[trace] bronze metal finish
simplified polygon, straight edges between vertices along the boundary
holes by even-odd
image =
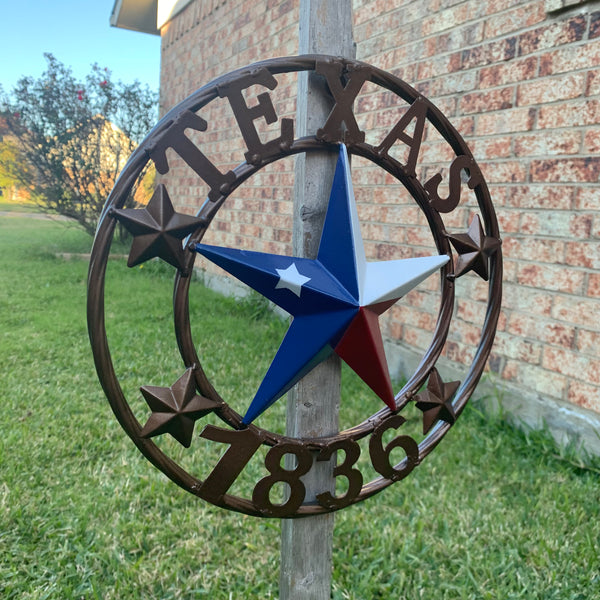
[[[255,516],[295,518],[337,510],[368,498],[409,474],[437,445],[461,413],[480,378],[493,343],[501,302],[502,257],[498,224],[485,180],[466,144],[442,113],[408,84],[389,73],[363,63],[317,54],[263,61],[220,77],[203,87],[172,109],[157,125],[131,157],[109,197],[99,223],[90,261],[88,281],[88,328],[98,376],[117,419],[141,452],[173,481],[190,492],[221,507]],[[433,338],[418,367],[396,396],[396,411],[385,407],[358,424],[327,438],[295,439],[254,426],[243,426],[240,415],[216,392],[202,368],[191,333],[188,295],[195,254],[181,244],[188,235],[188,244],[199,242],[227,197],[265,165],[294,154],[335,148],[343,142],[350,153],[368,159],[402,183],[426,218],[438,252],[454,258],[440,272],[441,301]],[[152,412],[143,427],[129,405],[115,373],[105,329],[104,280],[113,232],[119,220],[134,236],[128,265],[135,265],[156,256],[176,267],[173,301],[176,340],[182,359],[182,377],[169,388],[143,386],[142,393]],[[444,383],[435,367],[442,351],[452,319],[456,278],[469,273],[488,282],[487,312],[473,362],[461,382]],[[277,87],[277,75],[309,70],[327,86],[336,102],[327,119],[312,136],[294,139],[294,119],[279,119],[268,91],[258,96],[258,103],[248,107],[243,93],[249,86],[261,86],[271,91]],[[211,189],[196,218],[175,212],[165,187],[160,185],[146,208],[123,210],[125,199],[145,164],[151,159],[160,173],[169,172],[167,153],[169,148],[178,154]],[[197,113],[216,98],[227,98],[247,149],[239,166],[223,173],[185,133],[186,128],[205,132],[210,124]],[[376,146],[368,144],[353,111],[356,98],[367,81],[410,104],[386,137]],[[223,446],[224,453],[203,481],[187,471],[148,438],[169,433],[185,446],[194,447],[193,427],[209,412],[218,415],[224,427],[205,425],[199,437]],[[448,169],[449,193],[445,199],[438,195],[441,173],[422,183],[416,169],[425,121],[437,130],[456,155]],[[323,490],[314,502],[304,502],[303,477],[317,460],[329,460],[334,454],[339,458],[334,475],[347,482],[346,492],[338,497],[333,490]],[[464,172],[480,208],[467,233],[446,232],[442,216],[458,207]],[[266,452],[263,477],[257,481],[249,498],[229,493],[238,476],[261,447]],[[424,439],[419,443],[401,431],[406,419],[399,413],[413,401],[423,412]],[[370,463],[379,476],[367,483],[357,465],[364,437]],[[258,119],[280,124],[276,137],[265,143],[255,127]],[[290,492],[281,503],[272,501],[271,490],[283,481]],[[398,141],[408,148],[406,162],[400,162],[389,151]],[[294,468],[282,467],[286,453],[295,456]],[[392,458],[392,450],[401,448],[405,456],[398,464]],[[409,136],[405,130],[414,121],[414,128]]]

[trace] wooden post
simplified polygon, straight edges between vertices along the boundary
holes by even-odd
[[[334,514],[282,521],[280,600],[329,600],[331,594],[332,550]],[[333,355],[303,378],[288,395],[287,416],[287,434],[296,437],[320,437],[338,433],[338,417],[340,397],[340,365],[338,356]],[[338,153],[321,152],[299,155],[296,166],[294,212],[294,254],[299,257],[316,258]],[[348,1],[314,0],[300,0],[299,54],[325,54],[355,58],[355,53],[352,32],[352,3]],[[304,72],[299,75],[297,107],[297,136],[313,134],[324,123],[333,105],[333,100],[324,83]],[[333,460],[328,462],[315,464],[309,475],[303,478],[306,489],[306,501],[314,500],[316,493],[326,490],[334,491]]]

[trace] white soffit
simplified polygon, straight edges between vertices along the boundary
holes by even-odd
[[[157,24],[157,18],[158,0],[115,0],[110,20],[110,24],[115,27],[157,35],[160,35],[160,30]]]

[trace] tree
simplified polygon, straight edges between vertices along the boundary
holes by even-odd
[[[112,81],[110,71],[94,64],[85,82],[77,81],[71,71],[50,54],[45,54],[47,69],[38,80],[28,77],[21,78],[9,96],[0,90],[0,109],[10,136],[10,151],[0,152],[0,171],[8,173],[30,192],[31,196],[43,210],[74,218],[90,234],[94,233],[98,217],[119,173],[130,155],[156,121],[158,101],[157,94],[137,81],[131,84]],[[132,206],[136,197],[148,190],[147,177],[143,186],[138,178],[127,203]]]
[[[19,172],[27,169],[27,165],[20,160],[19,152],[14,139],[10,134],[7,129],[5,120],[0,115],[0,195],[6,197],[10,200],[19,199],[29,199],[29,194],[20,186]]]

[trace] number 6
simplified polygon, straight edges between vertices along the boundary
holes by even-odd
[[[407,421],[401,415],[394,415],[385,420],[373,433],[369,442],[369,450],[372,463],[375,470],[384,477],[395,482],[400,480],[407,476],[414,468],[418,464],[419,454],[419,449],[417,444],[410,436],[398,436],[388,443],[384,449],[382,439],[384,432],[391,428],[397,429]],[[400,446],[406,452],[406,462],[402,468],[393,467],[390,460],[392,450]]]

